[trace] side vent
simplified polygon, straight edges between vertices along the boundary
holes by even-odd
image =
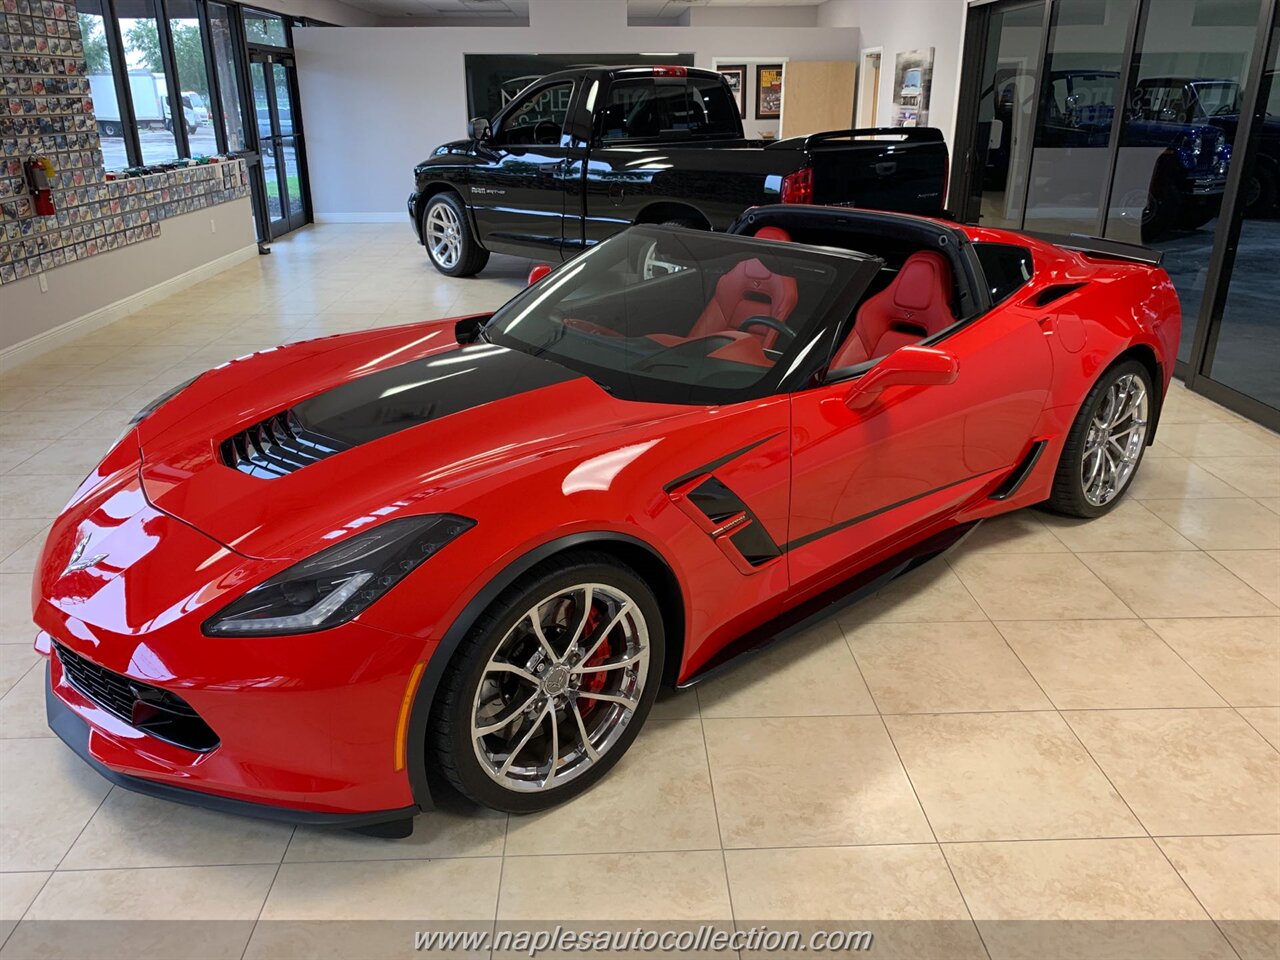
[[[220,444],[219,451],[224,464],[248,475],[269,479],[281,477],[347,449],[347,445],[307,430],[292,410],[286,410],[251,426],[228,438]]]
[[[781,556],[780,548],[747,505],[716,477],[704,474],[670,491],[672,501],[699,526],[743,573],[752,573]]]
[[[1085,286],[1085,282],[1053,284],[1040,291],[1024,302],[1036,307],[1044,307],[1057,301]]]

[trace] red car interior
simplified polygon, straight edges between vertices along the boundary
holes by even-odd
[[[887,288],[867,300],[858,310],[853,328],[832,363],[833,369],[852,366],[884,356],[902,346],[916,343],[944,329],[956,321],[951,309],[952,281],[950,264],[942,254],[932,251],[921,251],[910,256]]]
[[[741,323],[754,316],[768,316],[784,324],[796,305],[798,296],[795,278],[772,273],[757,257],[744,261],[719,280],[714,295],[691,330],[690,338],[698,338],[738,330]],[[773,346],[778,333],[761,327],[752,327],[748,332],[760,338],[765,348]]]

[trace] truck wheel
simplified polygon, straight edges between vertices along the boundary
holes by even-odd
[[[99,124],[100,135],[108,137],[119,137],[122,132],[121,126],[118,122],[110,121],[101,121]]]
[[[1260,164],[1256,164],[1252,175],[1243,187],[1245,204],[1244,214],[1249,217],[1265,217],[1272,214],[1276,205],[1279,193],[1275,171]]]
[[[464,204],[458,195],[448,191],[435,194],[429,199],[422,213],[421,230],[422,240],[432,264],[443,274],[454,277],[466,277],[474,275],[484,268],[489,258],[489,252],[482,247],[471,231]]]

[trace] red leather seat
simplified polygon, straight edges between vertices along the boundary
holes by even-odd
[[[832,370],[851,366],[886,355],[902,346],[916,343],[940,331],[956,321],[951,309],[952,281],[950,262],[936,251],[921,251],[910,256],[887,288],[869,299],[858,310],[853,327],[831,364]]]
[[[795,278],[773,273],[757,258],[744,261],[719,280],[714,295],[689,333],[689,338],[698,338],[739,329],[739,324],[752,316],[767,316],[784,324],[799,299]],[[761,338],[763,348],[772,346],[778,336],[778,332],[756,325],[745,331]]]
[[[775,226],[763,226],[754,233],[755,238],[780,242],[790,242],[792,238],[788,231],[783,228]]]

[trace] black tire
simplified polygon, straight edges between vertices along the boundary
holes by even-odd
[[[608,773],[631,745],[651,709],[663,675],[665,639],[660,609],[651,589],[634,570],[607,554],[584,551],[555,557],[534,567],[501,593],[475,623],[455,653],[437,689],[431,711],[427,739],[427,764],[441,772],[453,789],[478,804],[509,813],[532,813],[560,804],[583,792]],[[619,738],[593,763],[563,785],[535,792],[524,792],[502,786],[486,772],[471,741],[471,711],[488,662],[508,634],[536,602],[557,592],[583,583],[603,584],[623,590],[636,604],[648,630],[649,650],[644,686],[637,704]]]
[[[99,123],[100,135],[114,138],[121,136],[122,129],[119,123],[110,121],[103,121]]]
[[[1093,504],[1086,498],[1082,473],[1086,442],[1091,424],[1105,401],[1108,389],[1123,376],[1134,375],[1140,378],[1147,391],[1148,410],[1153,412],[1158,401],[1147,368],[1136,360],[1122,360],[1107,369],[1090,390],[1071,428],[1057,466],[1051,495],[1043,506],[1056,513],[1081,518],[1095,518],[1106,514],[1122,501],[1139,469],[1145,450],[1145,442],[1140,450],[1131,472],[1118,492],[1107,502],[1100,505]],[[1149,430],[1152,415],[1149,411],[1146,419]]]
[[[487,264],[490,254],[479,243],[472,231],[466,209],[461,197],[450,191],[444,191],[430,197],[422,210],[420,225],[424,245],[429,259],[440,273],[453,277],[468,277],[479,273]],[[428,240],[428,221],[435,207],[446,207],[456,220],[459,232],[458,240],[460,250],[455,261],[438,258]]]
[[[1150,186],[1145,207],[1143,211],[1141,233],[1144,241],[1155,240],[1167,234],[1178,222],[1179,216],[1187,201],[1183,196],[1181,191],[1168,174],[1157,171]]]
[[[1280,187],[1277,183],[1276,170],[1259,162],[1255,166],[1251,180],[1244,185],[1246,205],[1244,211],[1245,216],[1254,218],[1269,217],[1275,212],[1277,201],[1280,197]]]

